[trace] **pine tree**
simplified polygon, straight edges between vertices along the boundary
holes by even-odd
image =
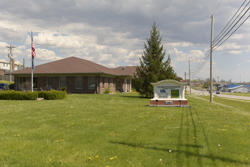
[[[140,66],[136,66],[136,74],[134,74],[133,80],[136,91],[139,92],[140,96],[143,97],[153,97],[153,86],[149,83],[153,83],[166,79],[175,79],[176,75],[176,74],[171,66],[171,63],[170,54],[165,62],[164,59],[166,51],[164,49],[163,51],[163,46],[161,43],[162,38],[160,37],[160,33],[157,29],[155,21],[150,32],[150,37],[151,38],[147,39],[147,44],[144,44],[145,49],[143,52],[142,58],[140,58]]]

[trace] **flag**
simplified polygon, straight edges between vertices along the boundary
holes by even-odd
[[[32,42],[32,57],[35,58],[36,56],[34,44],[34,42]]]
[[[32,47],[31,45],[32,59],[32,70],[35,70],[34,59],[36,56],[34,44],[33,39],[33,32],[31,32],[31,39]]]

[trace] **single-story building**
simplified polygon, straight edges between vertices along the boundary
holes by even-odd
[[[238,93],[236,92],[245,93],[250,92],[250,85],[237,85],[225,84],[221,86],[220,85],[220,90],[222,90],[224,92],[231,92]]]
[[[112,68],[108,68],[93,62],[75,57],[70,57],[63,59],[40,65],[36,66],[33,72],[33,84],[34,90],[48,90],[53,89],[58,90],[62,87],[67,86],[67,93],[103,93],[106,88],[110,87],[110,90],[114,92],[116,91],[123,92],[130,92],[131,90],[132,81],[131,80],[135,71],[136,67],[135,66],[131,66]],[[10,74],[14,75],[15,86],[15,90],[31,90],[31,68],[27,68],[25,69],[11,72]]]
[[[99,64],[83,59],[75,57],[70,57],[63,59],[40,65],[36,66],[33,72],[33,86],[34,90],[49,90],[53,89],[58,90],[62,87],[67,87],[67,93],[104,93],[105,89],[109,87],[111,91],[130,92],[132,88],[132,78],[136,70],[136,66],[129,66],[113,68],[108,68]],[[10,74],[14,76],[15,90],[31,90],[31,68],[27,68],[25,69],[11,72]]]

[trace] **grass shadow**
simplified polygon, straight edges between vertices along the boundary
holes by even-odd
[[[201,158],[205,158],[213,160],[220,160],[220,161],[232,163],[246,165],[250,165],[250,163],[245,161],[241,161],[235,160],[231,158],[222,157],[217,155],[203,154],[199,154],[188,151],[175,150],[170,148],[162,148],[151,146],[145,146],[148,144],[141,144],[133,143],[118,141],[109,141],[110,143],[115,144],[137,148],[150,149],[154,150],[168,152],[166,153],[173,154],[171,153],[183,154],[190,156],[198,157]],[[171,149],[171,152],[170,151]]]

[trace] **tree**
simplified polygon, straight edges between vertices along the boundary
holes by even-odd
[[[139,92],[140,96],[143,97],[152,97],[153,95],[153,86],[150,84],[166,79],[175,79],[176,75],[176,74],[171,66],[171,61],[170,54],[165,62],[164,59],[166,51],[164,49],[163,51],[163,46],[161,43],[162,38],[160,37],[160,33],[157,29],[155,21],[150,32],[150,37],[151,38],[147,39],[147,44],[144,43],[145,50],[143,51],[142,58],[140,58],[140,66],[136,66],[136,74],[134,74],[133,80],[136,91]]]

